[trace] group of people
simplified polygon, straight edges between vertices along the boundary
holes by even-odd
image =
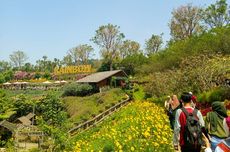
[[[203,146],[205,148],[205,152],[230,152],[230,117],[227,116],[227,111],[223,103],[218,101],[212,103],[212,111],[208,112],[204,120],[200,111],[196,106],[196,96],[193,95],[192,92],[184,92],[181,96],[180,101],[176,95],[168,96],[168,98],[165,102],[165,107],[170,121],[170,125],[174,132],[173,140],[174,148],[175,150],[179,150],[183,152],[200,152]]]

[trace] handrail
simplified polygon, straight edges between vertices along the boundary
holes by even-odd
[[[74,135],[79,129],[81,129],[85,130],[94,125],[98,124],[100,122],[112,113],[118,109],[125,105],[130,101],[131,101],[130,97],[128,96],[129,97],[125,100],[116,104],[103,112],[99,114],[90,120],[89,120],[78,125],[69,130],[68,132],[70,135]]]

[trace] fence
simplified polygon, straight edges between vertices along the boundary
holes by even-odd
[[[96,116],[92,119],[82,123],[73,128],[68,131],[68,132],[70,135],[74,135],[79,132],[83,131],[99,123],[107,117],[114,112],[127,104],[132,100],[130,98],[129,95],[127,99],[116,104],[105,111]]]

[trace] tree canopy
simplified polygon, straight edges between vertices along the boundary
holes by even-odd
[[[170,21],[169,25],[171,33],[172,39],[177,40],[182,40],[191,36],[194,34],[198,34],[202,32],[202,27],[201,23],[202,19],[202,9],[196,6],[190,5],[192,4],[186,4],[188,5],[181,6],[173,10],[172,15],[171,21]]]
[[[119,49],[124,37],[125,37],[124,34],[119,31],[120,27],[116,25],[108,24],[107,25],[103,25],[99,27],[100,28],[96,30],[96,34],[95,35],[91,40],[101,48],[101,54],[104,59],[105,60],[109,63],[110,67],[110,70],[112,70],[114,61],[119,57]]]

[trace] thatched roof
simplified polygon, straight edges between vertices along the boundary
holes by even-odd
[[[8,129],[13,132],[17,129],[17,126],[16,125],[5,120],[4,120],[0,122],[0,126],[2,126]]]
[[[25,116],[26,117],[30,120],[31,119],[36,115],[32,113],[30,113]]]
[[[101,81],[116,74],[120,72],[123,72],[126,77],[127,75],[121,70],[113,70],[115,71],[110,71],[98,72],[87,76],[81,79],[80,79],[77,81],[75,82],[82,83],[80,82],[91,83],[96,83]]]
[[[25,116],[23,116],[17,119],[21,122],[22,122],[23,125],[31,125],[31,121]]]

